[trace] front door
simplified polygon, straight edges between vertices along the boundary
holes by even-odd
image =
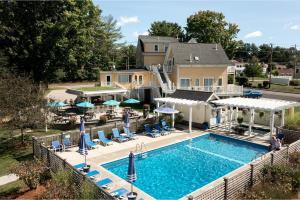
[[[107,75],[106,78],[106,84],[107,86],[111,86],[111,75]]]

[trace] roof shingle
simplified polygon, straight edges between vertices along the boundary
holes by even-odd
[[[207,102],[213,94],[212,92],[199,91],[187,90],[176,90],[176,91],[169,96],[169,97],[174,98],[190,100],[199,101]]]

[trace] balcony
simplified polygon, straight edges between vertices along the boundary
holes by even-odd
[[[177,89],[193,90],[200,91],[213,92],[218,95],[221,96],[238,96],[243,95],[243,86],[239,86],[231,84],[226,85],[228,86],[203,86],[185,87],[180,87]]]

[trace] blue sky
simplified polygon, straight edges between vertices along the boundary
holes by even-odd
[[[237,23],[240,29],[238,38],[248,42],[259,44],[266,43],[272,43],[276,45],[289,47],[295,44],[300,48],[300,1],[292,0],[294,1],[275,1],[267,0],[263,1],[255,0],[250,1],[242,0],[221,1],[213,0],[208,1],[184,0],[179,1],[163,0],[136,0],[132,1],[118,0],[94,0],[95,4],[99,6],[103,10],[102,15],[111,15],[117,20],[122,32],[123,37],[120,42],[126,42],[136,44],[138,34],[146,34],[148,29],[153,21],[164,20],[179,23],[183,28],[186,24],[187,17],[200,10],[211,10],[224,13],[227,21]]]

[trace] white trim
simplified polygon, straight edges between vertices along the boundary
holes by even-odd
[[[205,79],[213,79],[212,83],[213,83],[211,86],[214,86],[214,84],[215,77],[209,76],[211,77],[205,77],[204,75],[203,80],[203,86],[206,87],[210,87],[207,85],[205,85]]]
[[[202,104],[206,103],[202,101],[197,101],[185,99],[181,99],[169,97],[164,97],[166,98],[157,98],[153,99],[157,102],[170,103],[177,105],[188,105],[190,106]]]
[[[154,52],[159,52],[159,48],[160,49],[158,44],[154,44]],[[157,46],[157,51],[155,50],[155,46]]]

